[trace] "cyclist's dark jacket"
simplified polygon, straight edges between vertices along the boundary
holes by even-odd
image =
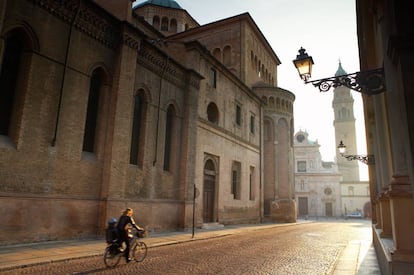
[[[117,228],[121,238],[126,239],[128,234],[129,225],[131,225],[138,230],[139,230],[139,228],[135,223],[134,219],[131,217],[126,215],[122,215],[119,219],[117,226]]]

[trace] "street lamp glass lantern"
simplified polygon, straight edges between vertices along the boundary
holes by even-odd
[[[346,146],[344,145],[342,140],[341,139],[339,146],[338,144],[338,149],[340,153],[340,154],[344,154],[346,151]]]
[[[300,76],[304,81],[308,81],[310,79],[312,71],[312,65],[314,64],[313,59],[312,57],[307,54],[305,49],[302,46],[299,50],[299,54],[297,55],[295,60],[293,60],[293,62]]]

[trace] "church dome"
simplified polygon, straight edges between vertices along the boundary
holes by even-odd
[[[135,8],[141,7],[147,5],[154,5],[163,7],[179,9],[183,9],[176,1],[172,0],[148,0],[135,6]]]
[[[347,73],[342,67],[341,62],[339,62],[339,65],[337,70],[335,74],[335,76],[339,76],[346,75]]]

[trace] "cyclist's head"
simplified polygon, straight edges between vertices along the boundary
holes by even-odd
[[[111,218],[108,222],[109,225],[113,225],[117,223],[117,219],[115,218]]]
[[[132,216],[133,212],[133,209],[131,208],[126,208],[123,213],[123,215],[125,215]]]

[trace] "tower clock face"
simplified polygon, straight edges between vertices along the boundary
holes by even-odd
[[[298,134],[296,138],[297,140],[297,141],[301,143],[302,142],[303,142],[305,138],[304,135],[300,134],[299,135]]]

